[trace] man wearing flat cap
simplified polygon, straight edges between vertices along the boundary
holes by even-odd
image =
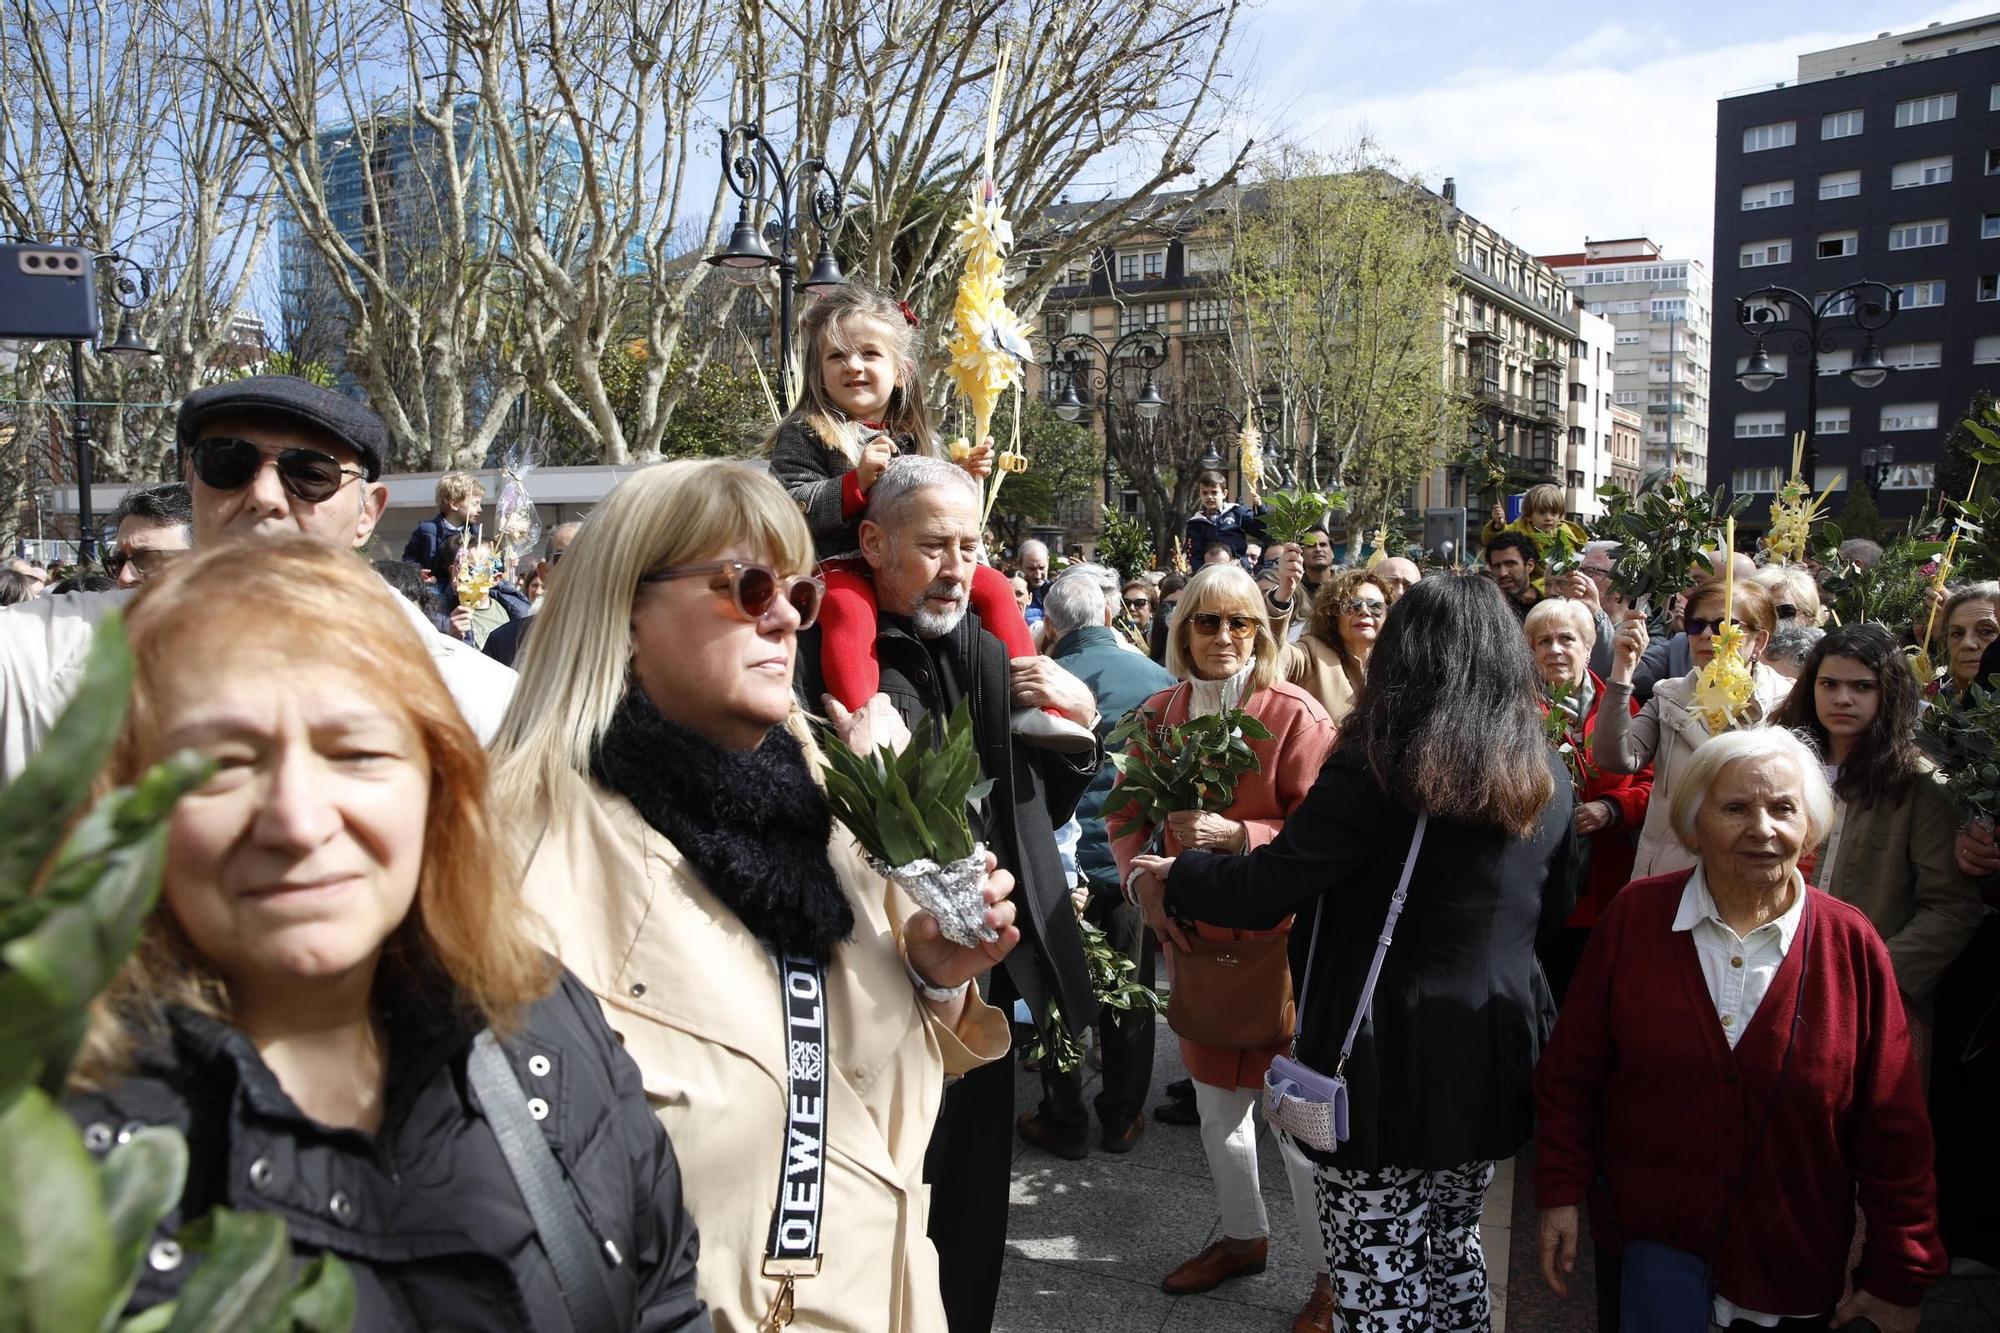
[[[387,439],[381,419],[357,400],[291,376],[261,375],[199,389],[182,401],[176,425],[178,455],[192,496],[194,545],[198,549],[245,538],[302,535],[344,547],[359,547],[369,539],[387,503],[387,488],[381,483]],[[96,622],[132,595],[124,590],[40,598],[0,612],[0,781],[10,780],[25,766],[77,687]],[[424,636],[438,669],[472,728],[485,741],[493,734],[513,692],[514,674],[467,645],[435,631],[416,606],[394,599]]]

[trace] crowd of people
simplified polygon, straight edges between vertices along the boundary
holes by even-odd
[[[1812,574],[1712,551],[1690,570],[1661,635],[1615,589],[1613,546],[1583,541],[1576,573],[1547,570],[1565,518],[1542,492],[1486,532],[1480,570],[1429,569],[1401,556],[1343,568],[1327,528],[1282,545],[1210,474],[1187,526],[1186,575],[1066,561],[1034,541],[999,559],[981,522],[992,444],[947,451],[920,396],[914,330],[896,305],[862,289],[815,301],[805,320],[807,390],[773,438],[769,468],[718,460],[646,466],[491,585],[462,586],[484,499],[476,479],[451,474],[399,560],[363,561],[384,509],[385,430],[365,405],[298,380],[258,376],[191,393],[176,419],[181,482],[132,491],[111,522],[103,572],[59,590],[24,560],[0,573],[0,776],[22,772],[74,690],[97,624],[122,609],[137,673],[111,780],[192,747],[215,771],[171,813],[162,892],[139,947],[93,1012],[69,1103],[89,1149],[106,1155],[138,1125],[177,1125],[192,1145],[186,1192],[149,1247],[132,1310],[171,1301],[199,1266],[180,1229],[214,1205],[281,1215],[298,1256],[337,1255],[356,1276],[359,1328],[987,1330],[998,1304],[1015,1140],[1064,1160],[1131,1151],[1154,1121],[1198,1127],[1220,1238],[1159,1276],[1167,1293],[1198,1293],[1265,1268],[1271,1227],[1256,1152],[1266,1074],[1280,1054],[1347,1079],[1347,1135],[1331,1150],[1280,1136],[1293,1219],[1315,1272],[1292,1329],[1489,1329],[1480,1217],[1497,1164],[1532,1146],[1541,1272],[1559,1295],[1593,1246],[1599,1329],[1660,1328],[1650,1304],[1688,1293],[1721,1328],[1914,1330],[1926,1286],[2000,1261],[1994,893],[2000,846],[1957,814],[1913,740],[1924,701],[1899,627],[1828,624]],[[954,943],[836,821],[821,776],[829,736],[858,751],[934,745],[963,708],[983,784],[965,813],[984,853],[982,943]],[[1222,713],[1247,719],[1254,763],[1213,807],[1121,815],[1109,737],[1135,714],[1153,738]],[[1099,1007],[1080,922],[1169,990],[1185,1075],[1152,1110],[1156,1015]],[[1955,588],[1939,607],[1947,694],[2000,669],[2000,584]],[[1037,1109],[1015,1117],[1018,1037],[1058,1021],[1094,1040],[1102,1087],[1044,1053]],[[1712,726],[1696,687],[1727,623],[1752,685],[1727,726]],[[1224,957],[1257,1003],[1196,1006]],[[1673,1286],[1690,1255],[1705,1280]]]

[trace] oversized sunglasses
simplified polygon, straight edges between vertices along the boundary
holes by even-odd
[[[1364,599],[1356,598],[1344,601],[1341,605],[1342,613],[1352,616],[1368,615],[1377,618],[1385,616],[1388,608],[1386,602],[1378,599]]]
[[[1687,616],[1684,621],[1685,632],[1691,640],[1713,631],[1719,632],[1725,622],[1722,619],[1712,619],[1696,616]],[[1742,621],[1731,618],[1726,623],[1734,626],[1739,629],[1744,629]]]
[[[1199,612],[1189,616],[1189,622],[1194,629],[1206,635],[1214,636],[1223,632],[1225,624],[1230,638],[1240,639],[1252,636],[1260,623],[1254,618],[1238,615],[1225,616],[1212,612]]]
[[[1125,608],[1135,610],[1152,605],[1150,599],[1143,597],[1126,597],[1124,601]]]
[[[269,457],[258,443],[234,437],[208,437],[195,442],[191,454],[194,473],[205,486],[222,491],[238,491],[249,485],[268,462],[276,467],[282,487],[292,498],[309,504],[327,501],[351,480],[366,477],[362,470],[343,466],[336,458],[315,449],[286,448]]]
[[[752,622],[762,619],[780,599],[789,603],[799,616],[798,630],[805,630],[815,623],[825,589],[823,582],[816,577],[804,575],[785,578],[763,565],[733,560],[723,560],[663,568],[647,574],[641,580],[642,584],[713,575],[725,575],[732,600],[739,613]]]
[[[150,577],[158,573],[175,559],[190,553],[184,549],[142,549],[129,551],[121,550],[115,551],[105,559],[105,571],[114,578],[118,577],[127,564],[135,566],[141,576]]]

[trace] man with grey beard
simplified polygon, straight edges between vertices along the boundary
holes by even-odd
[[[989,1001],[1004,1009],[1020,996],[1040,1027],[1057,1011],[1071,1036],[1080,1040],[1098,1012],[1054,831],[1068,819],[1100,763],[1097,748],[1074,754],[1019,743],[1009,725],[1013,708],[1052,708],[1086,729],[1100,720],[1092,693],[1075,677],[1046,657],[1009,658],[1001,640],[983,628],[967,601],[981,546],[980,491],[964,469],[940,459],[904,455],[891,462],[872,487],[859,535],[863,555],[873,572],[879,614],[876,645],[882,692],[913,733],[912,744],[931,745],[959,702],[968,700],[982,772],[995,785],[970,811],[974,834],[1016,878],[1022,940],[991,978]],[[945,1202],[928,1219],[951,1333],[984,1333],[991,1328],[1005,1246],[1014,1105],[1014,1061],[1006,1058],[975,1069],[948,1090],[934,1131],[925,1172],[934,1199]],[[801,635],[797,672],[802,701],[809,710],[833,712],[823,699],[817,630]]]

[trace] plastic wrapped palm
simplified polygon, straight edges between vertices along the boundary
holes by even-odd
[[[89,1008],[133,950],[158,897],[169,815],[177,799],[208,777],[209,761],[184,752],[93,800],[93,791],[119,736],[130,695],[132,660],[120,621],[114,614],[101,625],[77,694],[30,765],[0,796],[0,1330],[43,1333],[182,1331],[346,1330],[354,1320],[354,1289],[345,1268],[328,1256],[295,1272],[285,1225],[276,1215],[214,1210],[181,1232],[182,1247],[204,1257],[176,1301],[127,1320],[122,1317],[158,1222],[180,1201],[188,1163],[185,1140],[170,1128],[140,1128],[96,1163],[60,1101],[84,1032]]]
[[[1802,473],[1802,458],[1805,435],[1801,432],[1795,435],[1790,479],[1779,489],[1770,509],[1771,525],[1762,543],[1776,563],[1783,564],[1804,561],[1809,550],[1812,526],[1822,516],[1827,499],[1840,480],[1838,476],[1815,498],[1811,495],[1810,482]]]
[[[1712,736],[1731,729],[1754,697],[1755,685],[1751,668],[1740,651],[1746,635],[1733,619],[1734,560],[1726,553],[1734,551],[1735,518],[1731,516],[1726,522],[1724,547],[1725,578],[1723,619],[1712,638],[1713,658],[1699,673],[1693,695],[1693,709],[1702,719]]]

